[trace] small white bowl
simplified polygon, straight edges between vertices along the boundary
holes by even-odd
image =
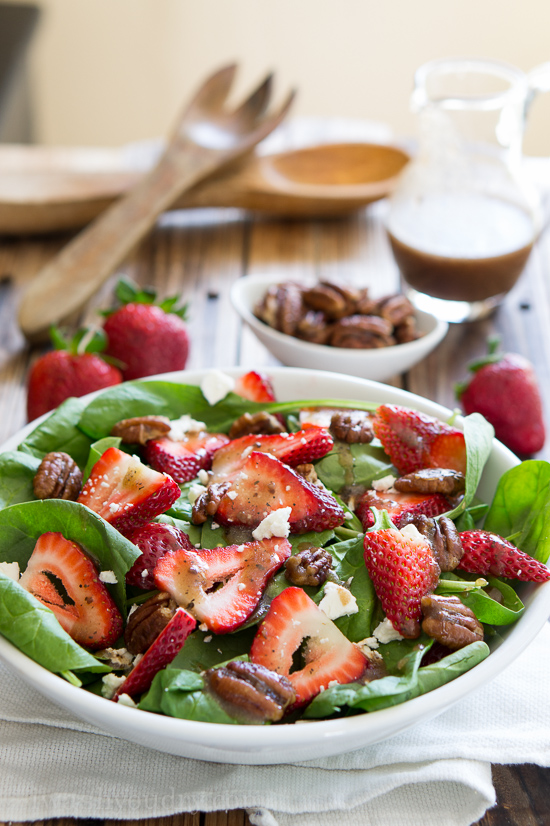
[[[379,381],[383,381],[406,371],[427,356],[447,334],[448,324],[425,312],[415,310],[418,330],[424,335],[415,341],[376,349],[363,349],[341,348],[307,342],[275,330],[254,315],[254,309],[269,287],[282,281],[280,277],[257,275],[240,277],[232,286],[230,296],[234,308],[266,348],[286,366],[325,370]]]

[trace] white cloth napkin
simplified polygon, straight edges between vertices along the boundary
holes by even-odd
[[[70,816],[123,819],[162,816],[184,811],[248,808],[252,823],[264,826],[370,826],[470,826],[495,802],[490,763],[529,763],[550,766],[550,727],[546,713],[550,705],[550,628],[548,624],[518,660],[492,682],[435,719],[374,746],[337,757],[277,766],[239,766],[207,763],[158,753],[115,738],[73,717],[25,685],[6,668],[0,668],[0,821],[18,821]]]

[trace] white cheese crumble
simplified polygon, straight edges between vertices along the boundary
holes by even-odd
[[[206,430],[206,424],[202,422],[193,419],[190,415],[185,414],[177,419],[170,421],[170,426],[171,428],[168,434],[168,438],[175,441],[183,441],[189,432],[200,432]]]
[[[120,510],[122,506],[120,504],[112,502],[108,506],[109,510],[111,514],[115,514]]]
[[[372,481],[372,487],[375,491],[380,492],[387,492],[392,489],[395,481],[397,477],[392,475],[388,475],[381,478]]]
[[[137,704],[133,700],[128,694],[123,693],[118,696],[118,704],[132,708],[138,708]]]
[[[384,644],[396,640],[402,640],[404,638],[394,627],[390,620],[386,617],[376,628],[373,632],[374,637],[381,643]]]
[[[188,499],[190,504],[194,505],[196,501],[202,493],[206,492],[207,488],[202,484],[192,483],[188,490]]]
[[[364,656],[373,664],[378,663],[378,664],[383,662],[383,658],[378,651],[374,650],[380,646],[375,637],[369,637],[355,644]]]
[[[119,687],[125,682],[126,678],[124,675],[120,677],[112,673],[102,676],[102,683],[103,683],[101,691],[103,697],[107,699],[112,699]]]
[[[231,377],[219,370],[211,370],[206,374],[201,383],[200,388],[205,398],[211,406],[225,398],[229,392],[233,389],[235,381]]]
[[[288,536],[290,532],[290,526],[288,520],[292,510],[289,505],[288,507],[280,508],[269,513],[264,518],[252,533],[253,538],[256,540],[268,539],[275,536],[283,538]]]
[[[356,599],[349,590],[335,583],[330,582],[326,582],[325,585],[323,598],[319,604],[319,608],[324,612],[329,619],[333,620],[346,615],[350,615],[358,612],[359,610]]]
[[[399,530],[406,538],[415,541],[426,541],[425,537],[420,533],[414,524],[408,524]]]
[[[209,481],[209,474],[206,470],[201,468],[198,473],[198,479],[200,484],[204,486],[207,486]]]
[[[226,496],[233,501],[237,498],[237,491],[233,490],[228,490]]]
[[[19,564],[16,562],[0,562],[0,572],[9,578],[18,583],[20,577],[20,573]]]
[[[99,574],[99,580],[106,584],[117,584],[118,582],[117,578],[114,572],[110,570],[105,571],[101,571]]]

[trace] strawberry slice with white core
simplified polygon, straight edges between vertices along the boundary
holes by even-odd
[[[194,550],[187,535],[177,527],[164,523],[151,522],[127,534],[127,538],[132,542],[142,551],[142,555],[137,559],[126,575],[126,583],[149,591],[156,587],[153,574],[156,565],[160,558],[169,551],[184,547],[190,550]]]
[[[288,520],[291,533],[304,533],[310,530],[319,531],[332,528],[342,524],[344,520],[344,511],[331,494],[323,488],[308,482],[291,468],[269,454],[258,452],[252,452],[245,461],[240,472],[232,479],[230,488],[220,500],[215,516],[216,521],[228,526],[232,524],[257,527],[270,512],[287,507],[292,509]]]
[[[277,571],[291,554],[291,545],[285,538],[274,538],[230,546],[199,550],[182,548],[168,553],[158,561],[154,574],[155,582],[158,588],[168,592],[177,603],[188,610],[214,633],[221,634],[235,630],[247,620],[256,608],[261,598],[269,577]]]
[[[258,402],[272,402],[276,400],[274,390],[270,378],[264,374],[254,371],[250,371],[236,379],[233,390],[237,394],[248,400]]]
[[[183,440],[174,440],[168,437],[149,440],[145,446],[145,459],[155,470],[169,474],[177,483],[182,484],[195,478],[201,469],[208,470],[212,463],[212,459],[217,450],[229,442],[229,437],[224,434],[213,434],[203,431],[199,432],[190,432]]]
[[[53,612],[62,628],[79,644],[92,650],[96,650],[113,644],[122,631],[123,625],[122,617],[115,603],[104,584],[100,581],[97,569],[88,555],[74,542],[65,538],[60,532],[47,532],[39,537],[25,571],[18,583]]]
[[[117,702],[121,694],[125,694],[133,698],[138,696],[149,688],[155,675],[172,661],[182,648],[187,638],[196,626],[196,620],[180,607],[175,612],[173,617],[145,653],[116,691],[113,700]]]
[[[311,426],[294,433],[269,434],[250,434],[233,440],[216,452],[212,464],[213,481],[220,481],[230,478],[242,467],[248,456],[252,451],[268,453],[286,464],[292,466],[312,462],[328,454],[333,446],[333,438],[326,428]]]
[[[296,691],[296,708],[305,705],[319,693],[333,684],[344,684],[353,682],[361,678],[368,666],[368,661],[358,647],[347,639],[338,628],[301,588],[289,587],[275,598],[253,641],[249,660],[287,677]],[[303,646],[304,668],[292,671],[294,656]]]
[[[361,496],[356,505],[355,512],[360,520],[365,531],[374,526],[374,516],[370,508],[375,508],[380,511],[385,509],[396,528],[401,528],[410,518],[421,514],[430,517],[436,517],[450,510],[451,506],[447,499],[441,493],[429,494],[402,492],[380,492],[373,490],[368,490]]]
[[[132,530],[151,520],[156,516],[168,510],[181,494],[180,488],[171,477],[153,470],[142,463],[137,457],[129,455],[111,446],[100,458],[93,467],[89,476],[77,501],[94,511],[122,533]]]

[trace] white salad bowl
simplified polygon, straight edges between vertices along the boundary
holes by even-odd
[[[302,368],[321,369],[378,381],[384,381],[408,370],[432,352],[445,336],[448,329],[447,323],[426,312],[415,310],[418,330],[423,336],[411,342],[373,349],[340,348],[308,342],[275,330],[254,315],[254,308],[263,297],[269,286],[280,283],[281,279],[273,276],[251,275],[239,278],[231,287],[231,298],[234,308],[264,346],[285,365]]]
[[[123,706],[77,688],[38,665],[0,636],[0,659],[32,687],[77,717],[130,742],[175,755],[219,763],[264,764],[288,763],[336,755],[378,742],[439,714],[494,678],[516,658],[534,638],[547,619],[550,599],[550,582],[540,586],[525,585],[521,595],[527,609],[514,625],[504,628],[489,657],[467,672],[427,694],[390,708],[346,718],[295,725],[255,726],[236,726],[197,722],[171,718]],[[396,388],[361,379],[317,371],[273,367],[271,374],[278,400],[340,398],[405,405],[444,420],[450,416],[450,411],[425,399]],[[517,458],[500,443],[495,441],[478,491],[485,501],[490,501],[498,480],[504,471],[519,463]],[[166,374],[163,379],[192,384],[199,384],[205,372],[189,372]],[[12,451],[37,424],[33,423],[8,441],[2,449]],[[234,376],[242,374],[243,369],[225,371]]]

